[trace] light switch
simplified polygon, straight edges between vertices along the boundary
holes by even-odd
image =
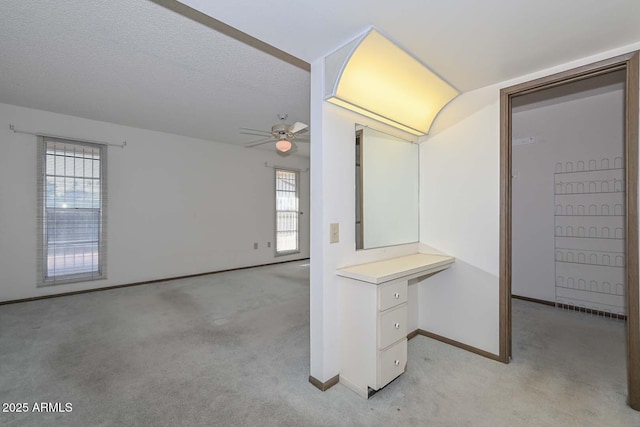
[[[330,243],[338,243],[339,241],[339,223],[331,223],[330,226]]]

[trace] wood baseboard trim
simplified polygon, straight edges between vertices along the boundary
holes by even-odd
[[[497,361],[502,362],[499,357],[499,355],[494,354],[460,342],[444,337],[428,331],[422,329],[418,329],[418,334],[439,341],[462,349],[481,356]]]
[[[511,296],[512,298],[535,303],[551,306],[555,307],[557,305],[553,302],[524,296],[516,295],[512,294]]]
[[[622,320],[627,320],[627,315],[612,313],[580,307],[574,305],[559,303],[527,297],[516,295],[512,295],[512,298],[559,308],[565,310],[574,311],[597,316],[607,318]]]
[[[183,279],[192,278],[213,274],[235,271],[280,264],[308,260],[311,258],[302,258],[293,260],[275,262],[271,263],[242,267],[213,271],[188,275],[164,278],[140,282],[102,287],[68,292],[40,296],[14,300],[0,301],[0,306],[9,304],[13,304],[38,300],[61,297],[116,289],[136,286]]]
[[[322,382],[314,377],[310,375],[309,378],[309,382],[318,389],[323,392],[327,390],[335,385],[339,383],[339,374],[324,382]]]
[[[411,332],[407,335],[407,340],[410,340],[414,338],[419,335],[419,329],[417,329]]]

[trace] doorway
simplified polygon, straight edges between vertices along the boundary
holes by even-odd
[[[633,409],[640,410],[640,362],[637,357],[640,352],[640,340],[638,274],[638,123],[639,116],[638,101],[638,52],[631,53],[507,88],[501,90],[501,161],[500,272],[500,360],[508,364],[512,354],[511,335],[512,329],[511,308],[512,286],[512,220],[513,210],[512,183],[513,171],[512,167],[513,119],[514,100],[520,97],[557,87],[616,72],[622,73],[625,86],[624,109],[624,157],[623,172],[624,198],[623,205],[624,225],[621,237],[624,241],[624,250],[627,260],[624,276],[627,313],[627,379],[628,403]],[[567,165],[563,165],[562,172],[566,172]]]

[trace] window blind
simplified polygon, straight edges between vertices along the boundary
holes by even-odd
[[[40,252],[38,267],[41,285],[46,285],[106,278],[106,231],[106,147],[102,145],[58,139],[49,137],[40,137],[39,152],[39,188],[38,188]]]

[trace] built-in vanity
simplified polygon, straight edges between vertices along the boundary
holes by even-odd
[[[406,370],[407,360],[407,334],[413,331],[407,331],[408,315],[408,288],[409,280],[430,275],[450,267],[455,259],[450,256],[420,253],[342,268],[335,273],[342,278],[342,308],[341,363],[340,382],[362,396],[367,398],[402,374]]]
[[[337,269],[341,303],[341,353],[339,381],[366,399],[405,372],[407,363],[407,334],[414,332],[418,325],[408,328],[409,306],[412,310],[419,305],[409,301],[409,280],[425,277],[450,267],[454,261],[452,256],[420,253],[415,253]],[[412,244],[417,251],[419,236],[419,157],[418,146],[414,141],[357,123],[355,129],[355,172],[356,178],[355,251],[373,250],[363,258],[378,259],[384,252],[378,248]]]
[[[420,323],[417,311],[420,305],[415,291],[429,285],[429,279],[409,287],[409,281],[423,278],[450,267],[454,261],[452,256],[417,253],[431,243],[420,239],[421,206],[437,209],[422,198],[429,195],[420,191],[420,136],[427,134],[436,114],[459,92],[375,29],[371,29],[324,57],[324,100],[352,111],[346,114],[321,106],[318,124],[327,132],[317,153],[331,155],[322,166],[319,185],[339,192],[339,198],[327,193],[322,199],[331,202],[326,209],[317,204],[322,219],[331,222],[317,226],[314,246],[329,256],[311,261],[322,266],[312,278],[311,310],[312,354],[310,381],[323,391],[339,381],[366,398],[405,372],[407,361],[407,334],[417,332]],[[353,152],[348,154],[347,125],[353,118],[355,127]],[[339,170],[335,181],[326,165],[335,160]],[[353,182],[344,163],[352,159],[354,167]],[[355,203],[351,204],[345,197],[354,189]],[[340,304],[341,319],[325,319],[335,314]],[[340,227],[350,235],[341,242]],[[326,273],[334,268],[337,275],[329,278]],[[317,238],[328,230],[328,239]],[[344,210],[352,206],[353,217]],[[336,359],[338,346],[341,352],[339,363]],[[338,328],[341,344],[337,346]],[[354,265],[365,260],[374,262]]]

